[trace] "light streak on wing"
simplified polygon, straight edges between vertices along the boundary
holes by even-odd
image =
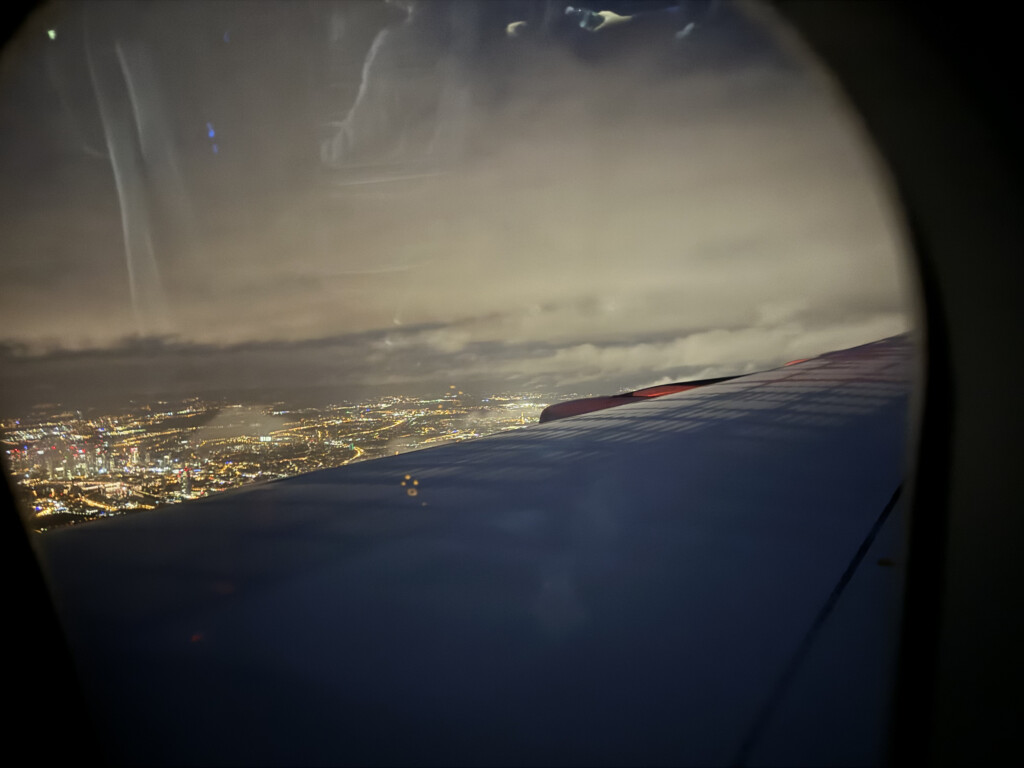
[[[99,159],[107,159],[107,155],[93,146],[87,138],[80,126],[80,122],[76,113],[70,102],[68,95],[69,87],[58,67],[55,59],[51,56],[47,56],[45,60],[47,77],[58,98],[61,108],[65,115],[64,124],[72,131],[79,146],[84,153],[91,157]]]
[[[96,51],[92,34],[87,26],[85,40],[87,66],[96,96],[120,205],[130,298],[138,332],[146,334],[166,330],[168,315],[152,241],[150,215],[147,204],[139,136],[132,116],[133,105],[129,103],[130,98],[119,85],[128,86],[124,62],[107,50],[100,54]]]
[[[345,118],[341,122],[339,130],[334,137],[326,140],[321,147],[321,160],[328,165],[335,165],[343,161],[345,156],[349,152],[354,141],[354,126],[355,120],[366,99],[372,66],[381,46],[391,30],[385,28],[378,32],[368,52],[361,70],[361,80],[357,95]]]
[[[191,251],[194,218],[189,196],[180,167],[175,140],[169,127],[172,123],[167,114],[159,85],[160,81],[148,51],[137,41],[116,41],[115,47],[131,103],[143,159],[151,214],[158,215],[166,225],[163,229],[174,236],[181,247]]]

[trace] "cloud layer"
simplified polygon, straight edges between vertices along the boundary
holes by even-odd
[[[757,28],[765,54],[733,60],[723,54],[751,21],[733,16],[709,25],[702,43],[716,67],[677,61],[675,49],[653,45],[585,56],[558,36],[516,38],[479,36],[477,48],[441,43],[431,20],[378,17],[344,5],[330,11],[361,58],[330,65],[348,77],[339,91],[303,85],[307,64],[284,55],[307,49],[330,53],[332,43],[281,10],[280,75],[259,92],[234,89],[229,64],[256,78],[270,66],[255,47],[213,51],[217,38],[195,46],[189,67],[210,66],[194,101],[217,106],[206,114],[175,100],[185,86],[164,52],[185,33],[178,17],[143,11],[117,34],[136,41],[146,28],[165,112],[176,116],[167,148],[189,191],[188,207],[151,200],[158,261],[171,319],[147,357],[125,340],[138,332],[127,292],[119,207],[108,160],[69,150],[71,133],[96,134],[95,113],[61,113],[58,85],[88,106],[90,83],[62,74],[47,100],[0,126],[6,146],[0,181],[16,204],[5,213],[0,304],[6,338],[13,344],[5,389],[36,386],[77,366],[120,364],[134,370],[146,359],[166,384],[240,384],[247,365],[276,381],[288,372],[305,382],[408,387],[444,376],[567,387],[636,385],[664,377],[746,370],[902,332],[909,325],[900,228],[873,157],[856,124],[821,76],[779,53],[769,29]],[[376,90],[363,98],[395,140],[367,144],[357,164],[318,167],[321,140],[310,121],[315,110],[348,115],[366,78]],[[33,85],[33,69],[48,52],[30,48],[5,74],[14,94]],[[59,123],[30,150],[23,146],[29,118]],[[190,120],[222,126],[217,156]],[[421,74],[417,102],[392,87],[411,71]],[[35,153],[38,171],[27,183],[21,174],[17,151]],[[382,29],[391,30],[372,60],[367,57]],[[224,57],[223,73],[210,65],[213,55]],[[249,23],[253,37],[270,33]]]

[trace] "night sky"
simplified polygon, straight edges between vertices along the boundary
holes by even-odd
[[[453,382],[480,390],[615,391],[659,382],[753,370],[902,332],[910,323],[898,218],[873,153],[827,77],[767,9],[731,4],[603,3],[629,20],[565,14],[566,3],[250,2],[57,3],[36,13],[3,54],[0,82],[0,410],[15,415],[35,402],[114,403],[132,398],[228,391],[317,391],[334,400],[369,392],[420,392]]]

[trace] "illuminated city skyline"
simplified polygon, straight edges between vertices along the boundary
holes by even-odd
[[[255,482],[262,482],[453,442],[477,438],[533,424],[549,399],[539,393],[502,393],[474,397],[450,384],[447,389],[429,398],[390,394],[361,402],[297,408],[285,404],[215,403],[195,397],[175,403],[160,401],[124,408],[115,412],[62,410],[59,406],[39,407],[28,417],[3,421],[3,453],[30,528],[40,530],[148,510],[204,497]]]

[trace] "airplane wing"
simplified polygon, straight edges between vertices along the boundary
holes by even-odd
[[[883,760],[901,600],[901,506],[913,346],[905,335],[789,366],[486,438],[272,482],[172,508],[58,531],[39,538],[44,564],[103,746],[115,761],[152,764],[687,765],[867,764]]]

